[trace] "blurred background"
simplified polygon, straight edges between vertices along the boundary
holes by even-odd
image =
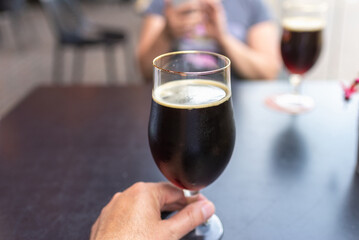
[[[19,2],[10,7],[5,4],[1,4],[4,0],[0,0],[0,112],[0,117],[12,108],[36,86],[60,83],[55,81],[52,68],[54,60],[59,61],[59,56],[55,57],[59,53],[54,51],[55,42],[54,29],[38,0],[8,0],[8,2]],[[141,11],[146,8],[150,0],[81,0],[80,5],[83,14],[92,21],[114,29],[120,29],[126,35],[127,41],[125,45],[116,47],[108,53],[114,53],[116,60],[114,69],[116,77],[114,81],[108,81],[108,74],[109,68],[106,64],[110,58],[105,54],[102,46],[94,46],[83,52],[83,56],[76,56],[71,48],[61,48],[61,56],[63,63],[60,85],[78,84],[90,85],[125,84],[144,84],[134,57],[135,49],[139,36],[141,21]],[[335,81],[342,80],[348,82],[357,77],[359,72],[359,66],[357,59],[359,55],[359,29],[356,24],[359,20],[359,0],[328,0],[329,7],[328,22],[325,32],[325,40],[322,53],[318,62],[312,70],[307,74],[306,79]],[[281,14],[281,0],[265,0],[278,20]],[[83,63],[83,71],[75,73],[72,67],[80,58]],[[81,81],[73,82],[74,76],[81,76]],[[279,77],[285,79],[285,74]]]

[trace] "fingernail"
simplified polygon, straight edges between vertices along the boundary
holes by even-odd
[[[203,205],[202,205],[201,209],[204,219],[206,219],[206,220],[210,218],[214,213],[215,212],[215,208],[213,203],[209,201],[204,201]]]

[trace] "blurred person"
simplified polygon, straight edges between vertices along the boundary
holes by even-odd
[[[137,183],[120,193],[116,193],[108,204],[102,209],[101,213],[93,225],[91,231],[90,240],[101,240],[105,239],[118,240],[130,239],[133,240],[147,239],[166,240],[175,240],[179,239],[210,218],[214,213],[215,209],[213,204],[200,194],[189,203],[184,196],[183,191],[169,183]],[[161,220],[161,211],[179,211],[174,215],[166,220]]]
[[[152,79],[152,60],[157,56],[167,52],[181,50],[201,50],[222,53],[231,59],[235,77],[239,79],[272,79],[276,77],[281,67],[281,60],[279,52],[278,35],[276,25],[272,20],[268,10],[261,0],[154,0],[145,12],[140,39],[137,50],[137,57],[142,72],[146,80]]]

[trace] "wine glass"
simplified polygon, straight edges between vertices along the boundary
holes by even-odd
[[[154,59],[153,63],[154,69],[154,83],[148,133],[151,152],[158,167],[165,177],[176,186],[184,190],[184,194],[189,199],[196,195],[202,189],[216,180],[223,171],[231,158],[235,140],[235,128],[231,98],[230,69],[230,60],[226,57],[215,53],[199,51],[183,51],[164,54]],[[217,216],[213,215],[206,223],[198,227],[183,239],[192,239],[215,240],[220,239],[223,234],[223,225]]]
[[[287,93],[269,97],[266,101],[269,106],[278,110],[294,114],[298,114],[310,110],[314,107],[314,101],[311,97],[300,94],[300,86],[302,81],[303,75],[309,71],[316,62],[320,54],[323,42],[323,30],[325,26],[325,14],[327,7],[326,3],[322,1],[310,0],[306,1],[291,0],[283,2],[283,6],[282,19],[281,23],[282,27],[281,46],[280,45],[282,59],[286,68],[290,72],[289,81],[293,89],[292,93]]]

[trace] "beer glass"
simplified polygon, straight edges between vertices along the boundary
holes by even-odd
[[[235,140],[235,129],[231,98],[230,69],[230,60],[226,57],[216,53],[197,51],[183,51],[164,54],[154,59],[153,63],[154,69],[154,83],[152,95],[152,101],[148,132],[150,148],[154,159],[158,167],[165,177],[172,183],[183,190],[186,197],[190,199],[202,189],[216,180],[223,171],[231,158]],[[223,227],[218,217],[214,214],[207,222],[194,230],[182,239],[192,239],[215,240],[220,239],[223,233]]]
[[[311,110],[314,106],[314,101],[311,97],[300,94],[300,86],[302,81],[303,75],[309,71],[316,62],[319,56],[323,42],[323,30],[325,26],[325,14],[327,7],[326,3],[322,1],[310,0],[291,0],[283,2],[282,22],[281,20],[282,29],[282,33],[280,46],[283,63],[290,74],[289,81],[293,89],[291,93],[282,94],[270,97],[266,100],[269,106],[286,112],[296,114]]]

